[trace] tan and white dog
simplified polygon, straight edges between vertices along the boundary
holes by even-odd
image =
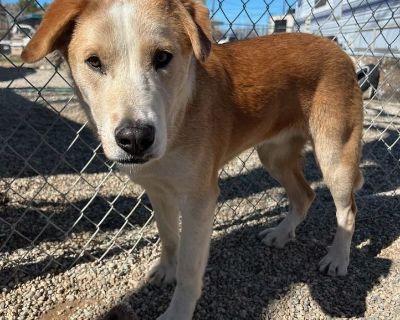
[[[332,194],[336,207],[338,228],[332,245],[320,264],[320,269],[331,275],[346,275],[356,212],[354,192],[363,184],[359,166],[363,114],[361,95],[351,60],[337,45],[327,40],[307,34],[281,34],[223,45],[211,44],[211,29],[207,10],[199,0],[56,0],[49,8],[39,29],[21,55],[25,62],[36,62],[58,48],[69,64],[78,95],[101,140],[107,157],[121,164],[122,170],[146,189],[154,209],[162,245],[161,257],[150,273],[150,280],[165,283],[177,280],[176,289],[168,309],[159,319],[191,319],[202,289],[202,281],[207,261],[215,207],[218,195],[218,170],[228,161],[247,148],[256,146],[262,163],[268,171],[286,190],[290,203],[288,215],[277,227],[261,232],[262,241],[269,246],[282,247],[295,236],[295,229],[304,218],[315,194],[303,176],[300,159],[305,142],[311,141],[325,182]],[[178,226],[179,213],[182,218],[182,231]]]

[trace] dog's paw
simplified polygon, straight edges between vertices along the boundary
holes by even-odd
[[[175,320],[175,319],[170,317],[167,313],[162,314],[161,316],[157,317],[157,320]]]
[[[174,283],[176,278],[176,264],[169,264],[161,262],[161,260],[157,260],[154,264],[150,269],[147,275],[147,278],[149,282],[154,284],[161,285],[167,284]]]
[[[170,306],[162,315],[157,318],[157,320],[191,320],[193,316],[193,313],[185,313],[181,311],[177,311],[175,310],[177,309]],[[184,308],[184,306],[182,306],[181,305],[181,309],[182,311],[182,307]]]
[[[286,243],[295,239],[295,230],[288,225],[284,221],[275,228],[269,228],[264,230],[257,235],[262,241],[265,245],[279,248],[283,248],[286,244]]]
[[[155,320],[166,320],[167,319],[165,315],[165,313],[160,316],[156,318],[158,319]]]
[[[319,270],[322,272],[326,272],[330,276],[347,276],[347,270],[349,263],[349,254],[333,246],[329,250],[328,254],[320,261],[319,266]]]
[[[170,316],[169,314],[165,313],[163,314],[156,319],[159,320],[176,320],[178,319],[174,316]],[[190,319],[189,317],[188,319]]]

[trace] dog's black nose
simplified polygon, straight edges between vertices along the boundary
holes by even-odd
[[[131,155],[136,156],[143,156],[146,150],[150,148],[154,142],[155,136],[155,128],[151,125],[143,124],[137,123],[139,124],[123,124],[118,127],[115,131],[115,138],[118,146]]]

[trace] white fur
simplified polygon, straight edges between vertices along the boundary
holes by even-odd
[[[111,26],[115,29],[113,42],[118,48],[117,50],[124,56],[119,59],[118,73],[114,81],[119,82],[119,88],[124,90],[122,102],[122,108],[126,108],[125,113],[136,121],[153,124],[156,129],[156,135],[154,144],[149,152],[156,158],[165,152],[167,141],[167,137],[164,98],[158,89],[158,85],[154,73],[148,70],[140,63],[144,60],[140,53],[140,45],[143,32],[152,32],[153,27],[148,25],[144,25],[138,17],[144,14],[141,6],[134,6],[133,3],[121,2],[117,2],[110,7],[109,13]],[[109,126],[107,134],[112,136],[111,141],[113,138],[115,128]],[[120,153],[120,150],[116,151],[117,146],[114,145],[114,152]]]

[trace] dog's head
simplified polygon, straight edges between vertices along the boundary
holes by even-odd
[[[38,61],[54,50],[60,50],[68,62],[79,95],[100,136],[105,153],[109,159],[122,163],[141,163],[162,157],[168,145],[168,136],[178,113],[187,103],[191,96],[196,60],[203,62],[209,55],[211,48],[210,34],[211,29],[208,17],[208,11],[200,1],[192,0],[55,0],[46,13],[39,29],[22,53],[23,60],[27,62]]]

